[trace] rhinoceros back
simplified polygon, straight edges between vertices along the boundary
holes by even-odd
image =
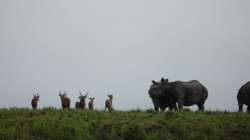
[[[180,95],[178,96],[182,96],[184,99],[184,105],[189,106],[195,104],[204,104],[205,100],[206,101],[208,94],[208,92],[205,86],[203,86],[200,82],[196,80],[191,80],[193,81],[184,82],[178,81],[177,83],[177,87],[176,87],[178,92],[180,92]],[[182,94],[184,95],[181,95]]]
[[[250,81],[248,82],[241,87],[239,91],[237,96],[238,102],[240,102],[247,105],[250,105]]]

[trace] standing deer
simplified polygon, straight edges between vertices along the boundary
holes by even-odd
[[[94,101],[95,97],[91,98],[88,99],[90,100],[88,104],[89,110],[93,110],[94,108]]]
[[[113,110],[112,106],[113,94],[108,94],[107,96],[110,98],[106,100],[105,105],[105,110],[109,109],[108,110],[108,111],[112,111]]]
[[[70,100],[66,95],[66,90],[63,95],[62,93],[61,95],[61,91],[59,91],[59,95],[61,99],[62,108],[65,109],[70,108]]]
[[[33,109],[37,109],[37,105],[39,100],[39,96],[40,97],[38,93],[36,94],[37,95],[33,94],[33,98],[31,102],[32,107]]]
[[[80,101],[78,102],[76,102],[75,107],[77,109],[85,109],[85,105],[86,107],[85,103],[86,105],[85,101],[89,93],[89,91],[83,96],[80,90],[79,91],[80,96],[78,97]]]

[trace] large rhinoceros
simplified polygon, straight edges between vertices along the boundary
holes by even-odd
[[[166,79],[162,78],[160,82],[151,81],[154,83],[150,86],[149,94],[153,102],[155,109],[158,110],[158,108],[165,107],[169,107],[170,109],[175,108],[177,102],[178,106],[178,109],[182,110],[184,105],[185,106],[197,105],[200,111],[204,111],[204,104],[208,96],[208,92],[205,86],[202,85],[199,81],[195,80],[194,80],[187,82],[178,81],[170,82]]]
[[[238,103],[239,109],[239,111],[243,111],[243,105],[247,105],[247,111],[250,112],[250,81],[248,82],[240,88],[238,93],[237,96]]]
[[[154,105],[154,107],[155,111],[159,111],[160,108],[161,111],[165,111],[166,108],[170,108],[168,109],[172,110],[174,109],[177,110],[176,102],[173,101],[175,100],[171,100],[171,98],[167,95],[169,94],[165,94],[165,90],[162,82],[160,82],[152,81],[153,84],[151,86],[149,90],[149,95],[151,98]]]

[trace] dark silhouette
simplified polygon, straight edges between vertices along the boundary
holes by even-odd
[[[38,93],[36,94],[37,95],[33,94],[33,98],[31,102],[32,107],[33,109],[37,109],[38,101],[39,101],[39,97],[40,97]]]
[[[77,109],[85,109],[86,104],[85,101],[88,95],[89,91],[83,96],[80,90],[79,91],[80,96],[78,97],[80,101],[78,102],[76,102],[75,107]]]
[[[65,94],[61,94],[61,91],[59,91],[59,95],[61,99],[61,104],[63,109],[71,108],[70,107],[70,99],[66,96],[66,92],[63,93]]]
[[[75,107],[76,109],[80,109],[80,101],[79,101],[75,103]]]
[[[239,109],[240,112],[244,111],[243,110],[243,105],[247,105],[247,111],[250,112],[250,81],[248,82],[240,88],[238,94],[237,93],[237,97]]]
[[[152,81],[153,84],[151,86],[149,92],[149,94],[151,98],[154,105],[154,107],[155,111],[159,111],[159,109],[164,112],[166,108],[169,108],[169,110],[173,110],[173,109],[177,110],[177,106],[175,101],[168,96],[167,95],[169,94],[165,94],[165,90],[163,84],[164,83]]]
[[[112,111],[113,110],[112,103],[113,98],[113,94],[108,94],[107,96],[110,98],[106,100],[105,105],[105,110],[109,109],[108,110],[108,111]]]
[[[89,110],[94,110],[94,99],[96,98],[92,97],[94,98],[89,98],[89,100],[90,100],[88,104]]]
[[[183,111],[186,112],[192,112],[192,110],[188,108],[183,108]]]
[[[199,111],[203,111],[204,109],[204,104],[208,96],[208,92],[206,88],[199,81],[195,80],[190,81],[188,82],[184,82],[180,81],[170,82],[166,79],[162,78],[160,82],[158,82],[152,81],[153,85],[150,87],[149,94],[153,102],[156,111],[157,109],[157,112],[159,108],[163,109],[167,107],[170,107],[170,109],[176,108],[176,102],[178,105],[178,109],[182,110],[184,105],[185,106],[197,105],[199,109]]]

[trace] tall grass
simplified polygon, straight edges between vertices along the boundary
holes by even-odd
[[[177,140],[181,139],[186,140],[215,140],[219,139],[236,140],[250,140],[250,115],[245,113],[213,112],[177,112],[157,113],[150,110],[145,112],[140,110],[128,111],[129,112],[115,111],[111,112],[95,111],[65,110],[61,110],[50,108],[40,110],[18,109],[0,109],[0,139],[7,140],[77,140],[143,140],[141,139],[150,140]]]

